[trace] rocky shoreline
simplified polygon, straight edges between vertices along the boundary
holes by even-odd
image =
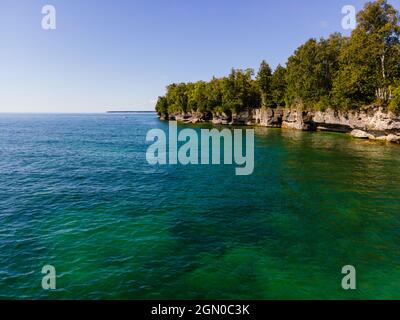
[[[161,114],[159,116],[161,120],[174,120],[187,123],[192,123],[209,122],[218,125],[239,125],[258,126],[274,128],[282,128],[295,129],[307,131],[326,131],[341,132],[351,134],[354,138],[386,141],[400,144],[400,116],[382,107],[370,106],[352,110],[345,111],[330,109],[323,111],[309,110],[302,107],[292,108],[265,108],[248,110],[237,114],[217,113],[197,113]]]

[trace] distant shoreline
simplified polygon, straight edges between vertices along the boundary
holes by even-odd
[[[105,113],[156,113],[156,111],[108,111]]]

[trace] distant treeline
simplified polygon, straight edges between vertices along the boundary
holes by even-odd
[[[340,109],[357,108],[364,105],[376,104],[389,107],[393,111],[400,111],[400,14],[385,0],[378,0],[366,4],[364,9],[357,14],[357,26],[349,37],[345,37],[338,33],[333,34],[327,39],[311,39],[297,49],[289,59],[285,67],[279,65],[273,72],[267,62],[263,61],[256,76],[252,69],[242,70],[233,69],[228,77],[214,78],[210,82],[182,83],[169,85],[165,96],[159,97],[156,107],[157,113],[206,112],[229,112],[236,113],[249,108],[291,106],[301,104],[306,107],[323,110],[329,107]]]

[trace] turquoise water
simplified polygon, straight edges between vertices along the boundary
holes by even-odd
[[[15,299],[173,299],[177,298],[220,299],[400,299],[400,146],[354,140],[346,135],[327,133],[313,133],[262,128],[256,128],[255,172],[250,176],[234,176],[234,166],[149,166],[145,159],[145,135],[150,128],[167,128],[167,123],[161,122],[152,114],[134,115],[3,115],[0,122],[0,298]],[[342,266],[351,264],[357,268],[357,291],[341,290]],[[57,270],[57,291],[43,291],[41,268],[49,263]]]

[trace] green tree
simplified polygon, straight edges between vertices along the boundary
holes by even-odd
[[[264,59],[261,63],[256,79],[256,82],[261,94],[261,102],[262,106],[266,107],[270,107],[273,106],[272,95],[271,80],[272,82],[272,72],[270,67]]]
[[[207,92],[206,94],[207,84],[203,81],[198,81],[188,88],[188,106],[190,110],[200,112],[205,112],[207,109]]]
[[[399,40],[400,32],[398,12],[385,0],[378,0],[376,1],[367,3],[364,8],[357,16],[358,24],[356,28],[352,33],[348,42],[344,47],[340,56],[340,68],[337,76],[335,80],[333,89],[335,98],[338,102],[346,106],[358,106],[364,104],[369,104],[377,100],[385,105],[390,97],[389,87],[395,80],[399,78],[399,63],[400,59]]]
[[[290,105],[299,100],[306,102],[312,101],[318,95],[316,91],[317,89],[318,75],[315,71],[317,48],[317,41],[314,39],[310,39],[303,45],[299,47],[291,57],[289,57],[287,67],[287,84],[286,99]]]
[[[166,97],[168,105],[168,112],[171,113],[177,113],[181,112],[186,113],[188,110],[188,102],[187,87],[188,85],[184,83],[179,83],[181,84],[172,84],[167,87],[167,93]]]
[[[275,107],[280,107],[285,106],[285,97],[287,84],[286,79],[286,69],[280,65],[278,65],[273,74],[271,78],[271,96],[274,108]]]
[[[309,106],[313,106],[322,100],[326,100],[330,98],[334,80],[339,68],[339,58],[342,46],[345,40],[340,34],[335,33],[327,39],[322,39],[319,41],[311,39],[297,49],[294,54],[289,58],[287,68],[287,82],[286,99],[290,105],[299,100]]]
[[[214,77],[213,78],[208,84],[207,82],[206,93],[206,109],[209,113],[214,111],[222,108],[223,86],[223,79],[218,79]]]
[[[156,105],[156,112],[160,115],[167,114],[168,112],[168,105],[166,97],[162,96],[159,96]]]
[[[247,109],[255,108],[259,106],[259,94],[257,88],[252,77],[254,75],[254,71],[252,69],[242,70],[237,70],[233,69],[228,77],[222,79],[222,111],[229,111],[233,113],[237,113]]]
[[[390,88],[390,89],[392,96],[392,98],[389,105],[389,110],[398,113],[400,112],[400,86],[394,87],[394,86]]]

